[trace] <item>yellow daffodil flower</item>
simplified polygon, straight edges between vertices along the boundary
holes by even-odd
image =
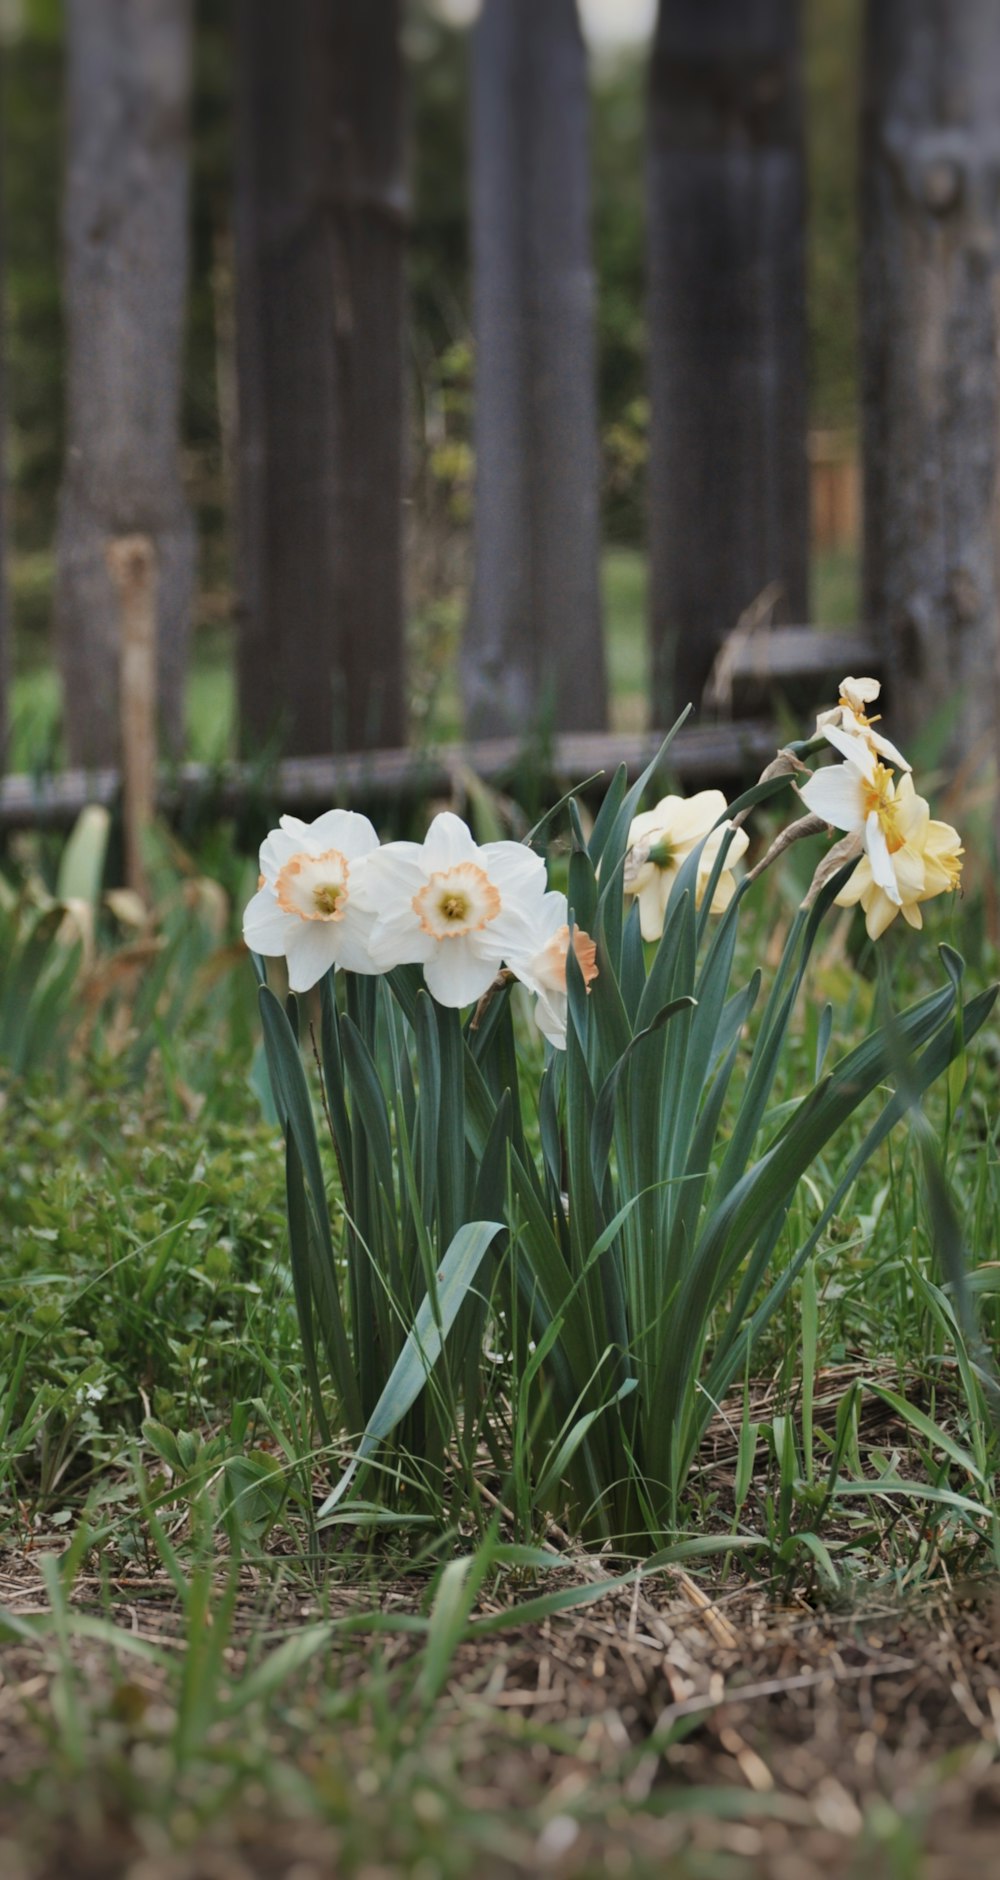
[[[861,837],[874,882],[898,910],[903,904],[904,890],[909,901],[915,899],[911,859],[905,837],[908,797],[901,792],[907,773],[900,780],[898,790],[890,771],[880,763],[862,737],[830,724],[825,734],[848,761],[816,772],[798,793],[808,809],[833,827]],[[923,887],[922,863],[918,887]]]
[[[698,844],[704,842],[697,870],[696,901],[700,907],[721,845],[731,825],[720,823],[728,805],[722,791],[708,790],[687,799],[677,796],[666,796],[650,811],[637,816],[630,825],[623,883],[626,895],[638,901],[642,939],[654,942],[662,933],[667,906],[681,864]],[[713,894],[710,910],[715,915],[727,908],[737,885],[732,869],[748,848],[748,838],[742,827],[733,834],[722,871]]]
[[[851,906],[860,903],[865,913],[867,931],[872,940],[878,939],[900,912],[909,925],[919,930],[923,924],[920,904],[944,892],[952,891],[960,885],[962,849],[960,835],[951,825],[931,819],[928,802],[916,793],[910,775],[902,776],[895,790],[893,832],[890,844],[898,900],[888,894],[874,877],[871,855],[865,851],[849,881],[836,898],[838,906]]]

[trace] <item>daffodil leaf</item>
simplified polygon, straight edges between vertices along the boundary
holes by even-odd
[[[302,1322],[309,1321],[308,1297],[314,1298],[323,1337],[346,1414],[352,1416],[360,1412],[360,1400],[337,1284],[325,1184],[315,1131],[311,1101],[298,1044],[284,1009],[267,986],[259,988],[261,1018],[273,1093],[293,1154],[285,1159],[294,1283]],[[319,1402],[314,1353],[310,1376],[315,1402]]]
[[[500,1221],[478,1221],[465,1224],[453,1238],[437,1272],[433,1296],[425,1294],[412,1328],[367,1424],[350,1464],[317,1513],[317,1519],[325,1518],[342,1499],[362,1462],[371,1457],[414,1404],[439,1357],[447,1335],[492,1242],[504,1229]]]

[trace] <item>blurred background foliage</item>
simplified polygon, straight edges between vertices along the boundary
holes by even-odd
[[[430,718],[451,665],[465,606],[473,465],[471,422],[473,366],[467,209],[467,34],[440,18],[430,0],[409,0],[406,25],[411,152],[409,578],[415,732]],[[54,531],[63,441],[63,343],[59,274],[59,225],[63,148],[63,21],[59,0],[7,0],[0,10],[6,287],[6,342],[13,608],[22,738],[25,710],[55,711],[55,678],[48,669]],[[198,755],[218,756],[225,741],[232,581],[231,488],[235,409],[232,264],[232,60],[229,0],[197,0],[191,182],[191,268],[183,412],[185,475],[199,530],[200,566],[197,655],[201,678],[191,739]],[[592,60],[592,173],[605,541],[611,550],[643,551],[647,436],[644,196],[646,48],[627,48]],[[856,426],[856,151],[859,0],[805,0],[803,14],[810,209],[810,423],[815,430],[839,432],[850,451]],[[613,665],[632,666],[628,609],[643,606],[643,567],[613,554],[605,572]],[[853,567],[818,568],[816,618],[852,618]],[[624,646],[616,651],[614,608],[621,601]]]

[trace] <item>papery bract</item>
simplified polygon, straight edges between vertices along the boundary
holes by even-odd
[[[506,840],[477,846],[465,822],[446,811],[433,819],[423,843],[397,842],[384,845],[372,859],[365,892],[377,917],[368,943],[376,970],[385,971],[406,963],[421,963],[428,989],[441,1005],[460,1008],[482,997],[511,949],[526,947],[535,928],[547,886],[544,861],[521,843]]]
[[[249,948],[267,957],[286,957],[291,990],[307,992],[333,966],[361,973],[375,973],[367,945],[374,920],[363,890],[369,855],[378,849],[378,836],[366,816],[336,808],[308,824],[288,815],[281,817],[279,829],[271,831],[260,848],[260,887],[244,911],[243,936]]]

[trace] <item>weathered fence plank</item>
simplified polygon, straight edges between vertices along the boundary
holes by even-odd
[[[66,708],[66,739],[71,763],[107,763],[120,751],[118,606],[105,554],[109,538],[142,532],[155,544],[158,569],[158,691],[166,747],[177,755],[184,743],[184,694],[195,563],[194,531],[179,473],[179,412],[188,243],[188,111],[191,53],[191,0],[67,0],[67,163],[63,221],[67,373],[67,440],[56,546],[56,620]]]
[[[466,726],[471,736],[500,735],[544,723],[563,731],[606,723],[606,679],[600,624],[597,407],[593,277],[590,249],[586,64],[574,0],[486,0],[473,36],[471,121],[474,324],[476,346],[474,584],[462,655]]]
[[[651,430],[650,521],[654,710],[662,719],[688,698],[698,699],[721,642],[766,586],[781,583],[783,619],[808,619],[808,483],[806,449],[805,180],[796,0],[661,0],[651,63],[648,187]]]
[[[239,713],[243,748],[253,750],[277,730],[286,748],[311,752],[404,742],[405,725],[402,593],[403,273],[407,210],[403,172],[403,91],[399,0],[300,0],[285,8],[271,0],[241,0],[234,14],[238,34],[239,110],[236,237],[239,508]]]
[[[1000,709],[1000,587],[997,564],[1000,428],[1000,17],[995,0],[869,0],[866,19],[863,159],[862,322],[864,491],[864,615],[882,642],[894,712],[905,738],[952,698],[958,707],[949,754],[954,760],[995,755]]]

